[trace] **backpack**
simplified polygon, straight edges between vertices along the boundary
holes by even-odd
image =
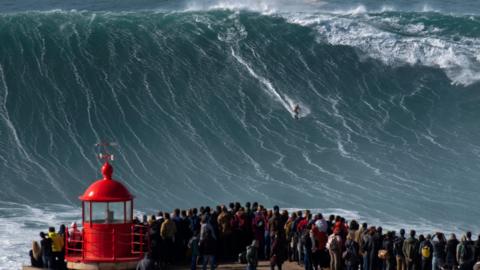
[[[354,263],[357,261],[357,257],[358,251],[353,242],[350,242],[350,243],[346,245],[346,250],[343,252],[342,257],[344,260],[349,262]]]
[[[426,243],[425,242],[421,250],[422,258],[427,259],[431,257],[431,250],[430,246]]]
[[[302,245],[306,246],[304,245],[306,245],[309,240],[310,242],[310,236],[308,230],[305,230],[301,235],[300,242],[301,240]]]
[[[459,247],[459,258],[464,261],[464,262],[469,260],[470,258],[470,248],[466,245],[462,243]]]
[[[336,236],[333,236],[331,239],[331,240],[328,247],[330,251],[334,252],[339,250],[340,249],[340,245],[338,241]]]

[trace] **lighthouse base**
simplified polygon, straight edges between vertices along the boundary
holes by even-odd
[[[127,270],[136,269],[136,268],[138,261],[133,261],[129,262],[124,262],[108,263],[104,262],[100,263],[88,263],[72,262],[68,262],[67,264],[67,268],[69,269],[84,270]]]

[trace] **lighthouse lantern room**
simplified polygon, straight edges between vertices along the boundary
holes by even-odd
[[[98,180],[89,186],[80,198],[82,202],[82,228],[69,228],[67,236],[66,252],[67,268],[72,269],[127,269],[134,268],[137,262],[143,257],[148,245],[145,236],[147,228],[142,225],[133,223],[133,196],[123,184],[116,180],[112,179],[113,166],[106,160],[102,168],[103,179]],[[99,155],[105,159],[109,159],[111,155]]]

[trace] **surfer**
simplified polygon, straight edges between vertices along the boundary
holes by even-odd
[[[299,118],[300,108],[299,104],[296,104],[293,109],[294,117],[297,121]]]

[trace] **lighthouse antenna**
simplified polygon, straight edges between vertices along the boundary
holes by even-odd
[[[101,142],[94,145],[97,147],[98,154],[98,158],[103,161],[106,162],[110,160],[112,161],[114,160],[114,156],[115,155],[111,154],[110,147],[117,146],[119,145],[115,142]]]

